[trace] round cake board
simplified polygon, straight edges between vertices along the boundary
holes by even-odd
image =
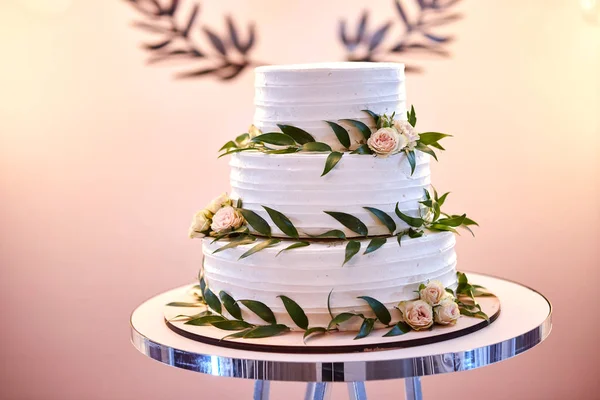
[[[483,310],[489,317],[489,322],[479,318],[461,316],[455,325],[450,326],[434,325],[432,329],[420,331],[411,331],[399,336],[389,337],[383,337],[391,328],[376,329],[367,337],[355,340],[356,332],[333,331],[325,334],[311,337],[303,342],[303,331],[293,331],[267,338],[255,339],[232,338],[222,339],[226,336],[236,332],[223,330],[210,326],[200,326],[186,325],[184,320],[176,317],[182,315],[194,315],[206,310],[206,306],[190,307],[182,307],[164,306],[164,317],[166,325],[174,332],[187,338],[207,344],[243,350],[283,353],[311,353],[315,354],[361,352],[403,348],[425,345],[452,339],[470,334],[486,327],[497,319],[500,313],[500,300],[496,297],[481,297],[476,299]],[[181,289],[181,296],[176,297],[182,302],[193,302],[194,298],[189,295],[190,287]]]

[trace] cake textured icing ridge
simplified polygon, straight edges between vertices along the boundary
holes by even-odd
[[[256,69],[254,125],[264,132],[277,131],[277,124],[290,124],[310,132],[317,141],[329,144],[335,151],[343,148],[324,121],[346,118],[356,119],[372,125],[368,117],[362,110],[368,109],[380,114],[391,114],[406,115],[406,99],[404,75],[404,65],[392,63],[357,63],[351,66],[344,63],[319,64],[277,67],[260,67]],[[350,134],[353,144],[359,143],[361,135],[352,129]]]

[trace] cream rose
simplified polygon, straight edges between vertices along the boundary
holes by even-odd
[[[433,309],[429,304],[422,300],[417,300],[413,301],[404,301],[399,304],[398,308],[402,314],[403,321],[407,323],[412,328],[415,330],[419,330],[426,329],[432,326],[433,322]]]
[[[200,238],[204,237],[210,228],[211,224],[211,220],[212,214],[207,210],[201,210],[195,214],[191,225],[189,229],[189,238]]]
[[[217,213],[217,211],[223,207],[232,205],[231,199],[229,197],[227,193],[224,193],[212,200],[206,208],[206,210],[210,211],[213,214]]]
[[[420,299],[432,306],[436,306],[445,298],[447,293],[443,285],[440,281],[436,280],[432,280],[426,284],[424,288],[419,291]]]
[[[414,149],[420,137],[418,132],[416,132],[414,128],[408,121],[402,120],[395,120],[394,125],[395,129],[406,139],[407,143],[405,146],[410,150]]]
[[[397,152],[406,146],[406,139],[402,136],[393,128],[381,128],[374,133],[373,133],[367,141],[368,147],[375,153],[384,157]]]
[[[434,309],[434,321],[439,324],[444,325],[450,325],[455,324],[460,317],[460,311],[457,303],[451,298],[446,298],[436,307]]]
[[[253,124],[248,129],[249,138],[252,139],[262,134],[262,131]]]
[[[241,213],[236,209],[230,206],[225,206],[217,211],[213,216],[212,221],[211,228],[213,232],[218,233],[222,233],[230,230],[234,230],[242,226],[245,222],[245,220]]]

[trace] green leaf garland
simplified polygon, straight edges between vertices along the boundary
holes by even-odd
[[[262,134],[252,139],[253,142],[258,143],[265,143],[273,145],[282,146],[292,146],[296,144],[295,140],[290,136],[286,134],[282,133],[272,132],[274,133],[268,133]]]
[[[372,331],[374,329],[374,325],[376,321],[375,319],[369,318],[365,318],[360,328],[359,333],[355,336],[354,340],[361,339],[368,336]]]
[[[219,315],[207,315],[194,319],[192,319],[184,323],[185,325],[202,326],[210,325],[214,322],[219,321],[225,321],[225,318]]]
[[[280,230],[286,235],[293,238],[298,239],[299,235],[297,230],[290,220],[282,213],[273,209],[263,205],[262,207],[266,210],[269,215],[271,219]]]
[[[334,122],[329,121],[325,121],[332,129],[334,132],[338,140],[345,148],[349,148],[351,144],[351,143],[348,131],[340,125]]]
[[[368,296],[360,296],[359,299],[365,300],[373,311],[379,321],[385,325],[389,325],[391,321],[391,315],[389,311],[384,304],[373,298]]]
[[[394,220],[386,213],[383,211],[376,208],[370,207],[362,207],[371,213],[383,224],[387,227],[391,235],[392,234],[393,234],[396,229],[396,224]]]
[[[221,314],[222,310],[221,303],[218,297],[208,288],[206,288],[204,292],[204,298],[207,304],[211,309],[219,314]]]
[[[302,145],[301,149],[302,151],[311,152],[331,152],[332,150],[330,146],[324,143],[318,142],[309,142]]]
[[[368,230],[366,225],[356,217],[350,214],[340,212],[330,211],[324,211],[324,213],[328,214],[350,230],[362,236],[368,236]]]
[[[360,250],[361,246],[360,242],[353,240],[349,240],[346,246],[345,253],[345,259],[342,265],[343,266],[344,265],[352,259]]]
[[[311,335],[319,334],[323,334],[327,332],[327,329],[322,327],[313,327],[305,330],[303,337],[304,344],[306,341]]]
[[[279,251],[276,255],[277,256],[279,256],[282,252],[287,251],[298,248],[310,246],[310,243],[305,241],[300,241],[302,242],[298,242],[294,243],[287,247]]]
[[[406,152],[406,156],[410,165],[411,169],[411,177],[414,172],[416,168],[416,159],[415,152],[411,150]]]
[[[249,328],[254,326],[253,325],[241,320],[220,320],[211,322],[211,325],[219,329],[226,330],[231,330],[235,331]]]
[[[239,209],[239,210],[245,219],[248,224],[256,231],[262,235],[270,237],[271,235],[271,229],[267,221],[265,220],[259,215],[255,212],[251,210],[245,209]]]
[[[346,239],[346,236],[344,232],[340,230],[334,229],[335,230],[330,230],[324,233],[317,235],[311,236],[314,238],[330,238],[328,237],[336,238],[344,240]]]
[[[241,310],[239,306],[235,300],[227,293],[222,290],[219,294],[222,304],[229,314],[234,318],[238,320],[243,320]]]
[[[415,127],[417,122],[417,119],[415,111],[414,106],[411,105],[411,110],[407,112],[407,117],[408,121],[411,125],[411,126]]]
[[[343,153],[335,151],[330,153],[326,160],[325,166],[323,172],[320,176],[324,176],[330,172],[338,163],[342,158],[343,154]]]
[[[276,125],[280,128],[283,133],[291,137],[296,142],[301,145],[311,142],[315,142],[314,137],[304,130],[294,126],[281,124]]]
[[[395,212],[398,217],[403,221],[412,227],[417,228],[422,226],[424,222],[423,219],[416,217],[412,217],[402,213],[399,209],[399,203],[396,203]]]
[[[271,309],[263,303],[255,300],[238,300],[238,302],[242,304],[259,317],[266,322],[270,324],[276,324],[277,322],[275,317]]]
[[[366,255],[375,251],[381,247],[387,242],[387,238],[383,237],[374,237],[369,243],[366,250],[362,255]]]
[[[331,330],[332,329],[338,325],[343,323],[349,320],[354,317],[359,316],[359,315],[353,313],[345,312],[339,314],[332,319],[328,325],[327,330]]]
[[[308,329],[309,322],[307,317],[302,308],[293,300],[286,296],[280,295],[282,296],[278,296],[282,301],[287,312],[298,327],[305,330]]]
[[[272,238],[260,242],[244,253],[239,257],[239,260],[243,259],[258,252],[267,248],[272,247],[280,243],[282,241],[279,239]]]
[[[383,337],[390,337],[402,335],[411,331],[412,329],[409,325],[404,322],[400,321],[389,331],[385,334],[384,333]]]
[[[243,338],[263,338],[275,336],[281,334],[290,330],[290,328],[285,325],[281,324],[273,324],[275,325],[257,326],[244,334]]]
[[[374,121],[376,126],[379,126],[380,117],[381,116],[377,114],[370,110],[363,110],[361,111],[365,112],[372,117]]]
[[[231,242],[217,249],[212,253],[215,254],[228,249],[234,248],[239,246],[253,243],[256,239],[257,238],[252,236],[246,235],[248,236],[241,236],[237,238],[231,240]]]
[[[360,131],[366,141],[369,139],[371,135],[371,130],[367,125],[360,121],[352,119],[342,119],[341,122],[344,122],[350,124]]]

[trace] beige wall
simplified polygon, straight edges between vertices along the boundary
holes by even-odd
[[[137,46],[146,35],[129,28],[134,13],[123,1],[60,0],[52,4],[73,4],[62,13],[39,11],[43,0],[0,1],[0,301],[2,313],[0,352],[0,397],[12,399],[86,399],[249,398],[252,382],[209,377],[165,367],[138,354],[129,343],[128,313],[151,295],[194,279],[200,258],[199,243],[185,238],[190,214],[228,186],[227,160],[216,160],[216,149],[228,138],[246,128],[252,116],[252,75],[248,73],[230,85],[203,80],[173,82],[170,69],[144,67],[145,54]],[[600,27],[584,23],[576,1],[470,1],[460,5],[466,17],[449,30],[457,36],[451,60],[425,61],[426,73],[408,77],[409,100],[417,106],[420,126],[455,133],[434,172],[434,181],[441,190],[453,190],[448,206],[471,213],[482,225],[475,239],[463,235],[458,241],[461,268],[504,276],[538,288],[555,303],[554,330],[547,343],[513,360],[475,371],[424,379],[424,394],[429,398],[482,397],[489,399],[591,399],[599,394],[598,366],[600,321],[596,293],[600,275],[600,124]],[[355,15],[372,1],[250,1],[205,2],[202,16],[214,25],[223,11],[235,8],[239,21],[244,14],[261,21],[261,40],[256,57],[273,63],[338,60],[343,56],[334,38],[336,18]],[[371,398],[401,398],[401,381],[368,383]],[[302,399],[301,384],[275,383],[274,398]],[[392,0],[377,0],[378,19],[391,10]],[[315,12],[309,23],[290,15]],[[344,387],[334,387],[334,398],[345,399]]]

